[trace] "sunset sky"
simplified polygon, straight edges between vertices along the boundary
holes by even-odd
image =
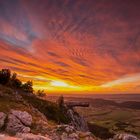
[[[140,0],[0,0],[0,68],[8,68],[17,73],[19,78],[23,81],[32,80],[34,84],[34,89],[44,89],[49,93],[84,93],[88,94],[93,93],[140,93]]]

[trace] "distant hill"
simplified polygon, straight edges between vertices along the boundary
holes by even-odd
[[[93,99],[91,103],[92,106],[99,107],[111,106],[120,107],[128,108],[133,109],[140,109],[140,102],[136,101],[126,101],[119,103],[118,103],[115,101],[110,100],[98,99]]]

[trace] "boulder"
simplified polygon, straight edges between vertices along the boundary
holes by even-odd
[[[78,132],[79,136],[82,138],[88,137],[92,135],[92,133],[90,132]]]
[[[0,113],[0,129],[4,126],[5,120],[7,116],[5,113],[1,112]]]
[[[136,136],[129,134],[124,134],[126,133],[122,134],[116,134],[113,138],[113,140],[139,140]]]
[[[77,133],[71,133],[70,135],[69,133],[69,138],[72,139],[79,140],[79,137]]]
[[[71,121],[72,126],[74,126],[76,130],[82,131],[86,131],[84,132],[88,131],[88,128],[87,123],[83,117],[84,116],[82,116],[73,109],[67,109],[67,116],[68,116],[70,121]]]
[[[13,114],[9,114],[8,116],[8,120],[6,128],[6,131],[10,133],[16,134],[17,132],[26,133],[30,132],[30,128],[23,125],[21,121],[15,116]]]
[[[80,139],[85,140],[95,140],[95,139],[92,133],[90,132],[77,132],[79,136]]]
[[[71,133],[75,132],[76,131],[74,127],[70,125],[58,125],[57,127],[57,131],[62,131],[70,134]]]
[[[21,138],[17,138],[9,136],[3,135],[5,134],[0,134],[0,140],[23,140]]]
[[[67,133],[71,133],[75,132],[75,128],[73,126],[69,126],[69,124],[65,129],[65,130]]]
[[[21,138],[23,140],[51,140],[47,135],[45,136],[37,135],[30,133],[17,133],[16,137]]]
[[[25,126],[31,126],[32,122],[32,117],[28,112],[24,111],[11,110],[11,114],[12,114],[18,118]]]
[[[68,134],[64,132],[63,134],[62,132],[61,139],[62,140],[68,140]]]

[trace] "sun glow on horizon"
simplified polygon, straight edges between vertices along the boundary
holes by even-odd
[[[53,81],[49,84],[52,86],[59,87],[68,87],[70,85],[68,83],[61,81]]]

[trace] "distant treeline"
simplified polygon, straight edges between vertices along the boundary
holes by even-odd
[[[10,73],[12,72],[8,69],[3,69],[1,70],[0,71],[0,84],[3,85],[13,88],[20,89],[24,90],[22,91],[33,93],[33,85],[32,81],[28,81],[24,83],[22,83],[22,81],[17,78],[17,74],[15,73]]]

